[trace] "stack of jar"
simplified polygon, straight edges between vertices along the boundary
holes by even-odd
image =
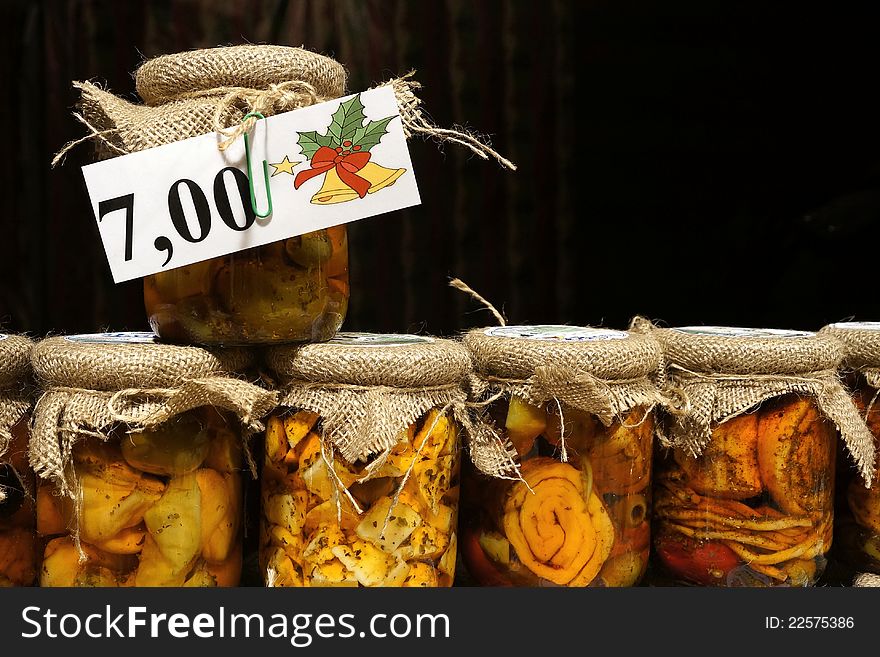
[[[98,334],[46,340],[34,352],[34,367],[44,393],[37,408],[30,457],[41,479],[37,492],[37,530],[45,544],[40,581],[43,586],[233,586],[239,583],[242,564],[243,470],[257,470],[247,439],[264,428],[261,420],[274,407],[276,394],[245,380],[255,355],[237,347],[330,339],[343,323],[349,298],[346,227],[336,226],[145,277],[144,296],[148,320],[157,337],[144,334]],[[272,46],[245,46],[187,52],[148,60],[135,74],[137,90],[146,104],[136,107],[91,85],[83,85],[83,109],[92,125],[105,125],[116,152],[136,152],[213,130],[212,116],[230,87],[260,91],[296,80],[310,94],[290,93],[262,110],[265,115],[343,96],[346,74],[339,62],[301,49]],[[225,104],[222,119],[227,126],[241,123],[252,97]],[[255,211],[242,195],[246,226],[255,219]]]
[[[143,281],[146,312],[154,334],[93,334],[43,340],[36,349],[32,361],[41,388],[29,458],[41,481],[20,505],[22,518],[37,507],[36,531],[44,547],[40,583],[44,586],[231,586],[239,583],[242,565],[242,471],[262,472],[261,557],[266,585],[452,586],[457,554],[460,422],[466,418],[463,382],[469,368],[468,354],[457,343],[413,336],[346,335],[331,341],[345,318],[349,293],[346,227],[330,226],[299,236],[147,276]],[[81,85],[83,116],[93,129],[101,156],[141,151],[218,129],[244,126],[251,112],[267,116],[341,97],[345,91],[346,71],[337,61],[297,48],[251,45],[186,52],[150,59],[135,74],[136,87],[145,104],[137,106],[87,83]],[[251,347],[289,344],[267,354],[285,395],[276,413],[277,393],[246,381],[257,376]],[[238,171],[231,170],[241,196],[245,227],[257,220],[254,200]],[[393,183],[403,169],[377,180],[378,165],[368,163],[359,173],[373,192]],[[408,90],[401,120],[419,120],[418,101]],[[10,505],[23,495],[5,470],[1,472]],[[318,197],[312,201],[327,204],[358,197],[343,193]],[[20,567],[14,583],[27,583],[34,570]],[[9,467],[25,488],[27,472],[13,463]],[[265,440],[249,446],[248,437],[265,429]],[[241,224],[240,210],[227,204],[227,213]],[[332,169],[324,181],[346,185]],[[11,454],[18,459],[22,450],[16,438]],[[0,567],[12,551],[0,549]],[[250,447],[266,447],[262,459]],[[275,211],[274,221],[289,221]]]

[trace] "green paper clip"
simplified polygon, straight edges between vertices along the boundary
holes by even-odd
[[[273,208],[271,192],[269,181],[268,165],[265,159],[263,161],[263,170],[268,202],[268,209],[266,213],[260,213],[257,208],[254,188],[251,159],[251,153],[248,134],[245,131],[244,140],[246,154],[247,170],[250,192],[251,207],[256,217],[263,218],[270,216],[273,212]],[[255,117],[259,119],[266,119],[260,112],[252,112],[245,115],[241,122],[245,121],[250,117]]]

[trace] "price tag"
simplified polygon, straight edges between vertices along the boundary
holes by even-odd
[[[113,277],[117,283],[333,226],[420,204],[420,198],[393,90],[387,86],[259,120],[250,134],[252,181],[248,179],[244,140],[239,139],[222,152],[217,146],[225,137],[215,132],[88,165],[82,171]],[[273,212],[264,219],[256,215],[266,213],[268,202],[262,161],[266,160]],[[252,205],[250,181],[256,196]]]

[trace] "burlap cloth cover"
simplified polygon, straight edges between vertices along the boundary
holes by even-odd
[[[853,586],[856,587],[880,587],[880,576],[870,573],[858,574],[854,579]]]
[[[515,395],[534,405],[540,405],[552,400],[569,407],[595,415],[607,426],[635,407],[643,406],[650,410],[663,400],[652,378],[660,365],[660,347],[651,337],[626,332],[564,326],[536,327],[507,326],[469,331],[463,341],[474,362],[474,370],[470,377],[471,408],[476,410],[469,433],[469,446],[472,462],[485,474],[500,478],[520,478],[513,446],[503,441],[483,408],[498,399]],[[562,440],[562,460],[568,459]]]
[[[851,323],[839,323],[828,325],[821,330],[819,334],[831,336],[843,343],[843,364],[845,368],[857,371],[863,375],[868,385],[875,389],[880,391],[880,323],[871,323],[855,322]]]
[[[336,60],[299,48],[270,45],[244,45],[198,50],[156,57],[144,63],[135,74],[136,88],[145,104],[137,104],[116,96],[89,82],[75,82],[74,86],[81,91],[80,111],[73,116],[89,129],[90,134],[65,146],[55,157],[53,165],[58,163],[71,148],[84,141],[96,140],[99,156],[106,157],[129,153],[167,144],[213,131],[220,132],[226,138],[218,144],[223,149],[252,127],[257,119],[250,117],[242,124],[243,117],[252,111],[268,116],[331,100],[345,94],[346,71]],[[433,125],[422,112],[420,99],[414,93],[421,86],[408,75],[385,83],[392,86],[398,103],[404,131],[407,137],[417,134],[442,141],[458,143],[483,158],[494,157],[504,166],[515,170],[515,166],[467,131],[441,129]]]
[[[657,329],[641,324],[639,328],[647,331],[661,343],[666,364],[667,386],[681,391],[687,406],[671,416],[664,442],[685,449],[697,457],[710,439],[713,426],[746,412],[762,402],[790,392],[813,397],[824,416],[834,423],[861,473],[868,483],[873,472],[874,445],[872,436],[838,377],[837,369],[842,359],[841,343],[829,336],[815,333],[720,327],[696,327]]]
[[[13,439],[11,430],[27,413],[31,404],[27,388],[27,381],[30,375],[30,354],[33,344],[29,339],[19,336],[0,334],[0,464]],[[0,485],[0,503],[7,495]]]
[[[29,456],[37,476],[54,481],[63,493],[72,495],[72,488],[64,473],[74,447],[83,437],[92,436],[107,440],[111,430],[123,424],[132,430],[151,428],[191,409],[209,405],[233,413],[240,420],[244,438],[264,428],[261,420],[274,406],[277,394],[236,377],[234,373],[250,365],[252,358],[249,352],[239,349],[210,351],[200,348],[155,343],[143,334],[135,334],[141,342],[80,342],[64,337],[49,338],[37,344],[32,353],[33,370],[42,391],[35,408]]]
[[[313,411],[321,416],[324,440],[349,462],[372,460],[386,452],[399,442],[401,433],[431,408],[439,408],[460,422],[466,422],[464,381],[470,368],[468,353],[456,342],[426,337],[342,333],[329,342],[269,348],[266,358],[268,365],[278,377],[281,390],[279,406]]]

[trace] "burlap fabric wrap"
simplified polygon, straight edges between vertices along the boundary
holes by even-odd
[[[466,421],[464,381],[471,365],[466,351],[454,341],[408,336],[405,344],[365,346],[350,343],[349,334],[341,333],[331,342],[271,348],[267,354],[267,363],[279,378],[282,390],[278,406],[313,411],[321,416],[323,440],[349,462],[374,460],[399,442],[401,433],[430,409],[437,408],[461,422]]]
[[[73,115],[90,130],[89,135],[65,146],[55,157],[53,165],[58,163],[70,148],[86,140],[95,140],[99,156],[108,157],[143,150],[214,131],[225,135],[219,146],[224,148],[254,126],[255,118],[242,119],[252,111],[268,116],[338,98],[346,93],[346,72],[342,65],[330,58],[299,48],[270,45],[244,45],[198,50],[162,56],[146,61],[135,73],[136,88],[145,104],[137,104],[116,96],[89,82],[75,82],[74,86],[81,92],[80,111]],[[415,134],[460,144],[486,160],[490,155],[509,168],[515,169],[514,165],[466,131],[441,129],[433,125],[422,112],[420,99],[414,93],[421,86],[407,75],[384,83],[392,86],[397,99],[404,131],[408,138]]]
[[[31,402],[27,388],[30,375],[30,354],[33,344],[30,340],[22,336],[0,334],[0,464],[13,439],[11,429],[25,417],[31,406]],[[0,485],[0,503],[7,495]]]
[[[880,576],[869,573],[864,573],[856,576],[853,583],[853,587],[880,587]]]
[[[35,408],[29,456],[37,476],[54,481],[63,493],[71,495],[72,489],[65,472],[75,444],[89,435],[107,440],[111,431],[122,424],[132,430],[151,428],[189,410],[208,405],[230,412],[240,420],[244,438],[264,429],[262,419],[274,406],[277,395],[234,375],[253,361],[248,351],[238,349],[210,351],[201,348],[149,343],[84,343],[57,336],[40,342],[32,352],[33,370],[42,391]]]
[[[843,364],[846,369],[854,370],[863,375],[868,385],[875,389],[880,391],[880,323],[841,323],[827,326],[820,331],[820,335],[828,335],[840,341],[843,345]]]
[[[868,483],[873,473],[874,453],[873,438],[840,380],[837,371],[842,358],[841,344],[830,336],[811,333],[793,336],[773,335],[766,331],[751,331],[747,329],[726,329],[709,334],[682,331],[677,329],[654,329],[649,332],[662,344],[666,365],[667,385],[681,390],[687,402],[687,408],[671,417],[664,442],[685,449],[697,457],[710,440],[713,426],[746,412],[764,401],[789,393],[812,396],[827,419],[834,423],[859,469]],[[735,335],[725,334],[725,330],[740,333]]]
[[[660,362],[660,348],[650,336],[613,332],[617,338],[574,341],[505,337],[490,334],[500,329],[478,329],[465,334],[464,344],[472,356],[474,367],[470,380],[471,407],[474,411],[473,425],[469,432],[469,447],[472,461],[484,474],[501,478],[519,478],[519,470],[513,446],[503,440],[483,407],[493,400],[514,395],[534,405],[540,405],[552,400],[568,407],[596,415],[607,427],[635,407],[640,406],[650,410],[663,400],[651,377],[657,372]],[[505,327],[513,331],[521,327]]]

